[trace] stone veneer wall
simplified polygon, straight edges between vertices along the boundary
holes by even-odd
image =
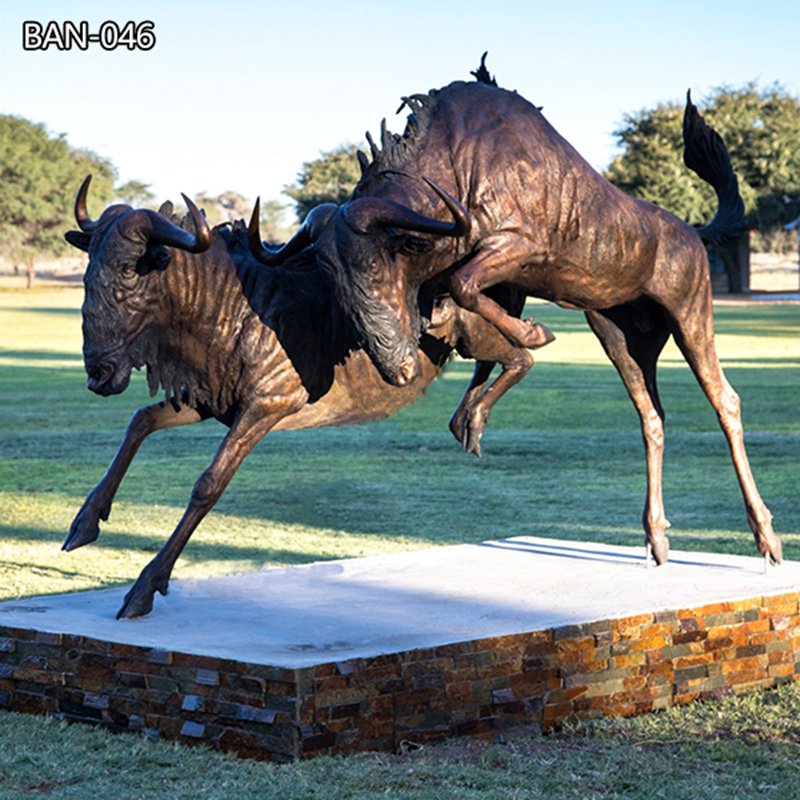
[[[800,675],[800,592],[673,611],[659,612],[295,669],[281,668],[98,641],[83,637],[0,627],[0,708],[98,724],[117,730],[137,731],[152,737],[204,743],[245,756],[280,760],[360,750],[394,750],[405,742],[424,742],[456,735],[488,736],[523,726],[556,727],[567,718],[640,714],[674,705],[779,685]]]

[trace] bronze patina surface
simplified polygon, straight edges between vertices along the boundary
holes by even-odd
[[[165,400],[137,410],[106,474],[90,493],[71,526],[63,548],[70,551],[97,539],[100,520],[107,520],[117,488],[143,440],[153,432],[215,418],[230,428],[212,462],[194,484],[188,507],[166,544],[143,571],[126,597],[118,616],[135,617],[151,611],[155,592],[166,593],[173,566],[200,521],[211,510],[248,453],[270,431],[359,423],[389,416],[421,396],[455,349],[478,360],[475,376],[454,417],[453,430],[468,449],[476,451],[491,408],[502,393],[526,374],[532,362],[480,316],[462,309],[446,296],[431,304],[431,314],[418,345],[419,378],[413,384],[395,388],[384,381],[358,342],[349,322],[336,301],[329,280],[308,252],[300,252],[288,268],[264,269],[249,252],[247,231],[242,223],[210,229],[198,209],[185,197],[191,215],[180,226],[167,204],[158,212],[117,205],[107,208],[96,222],[86,212],[87,178],[76,198],[76,217],[80,230],[67,233],[67,240],[89,254],[83,309],[84,360],[90,390],[105,396],[124,392],[134,368],[146,367],[151,394],[164,391]],[[508,286],[497,297],[518,314],[524,298]],[[500,377],[487,389],[489,374],[496,361],[504,367]]]
[[[753,478],[744,445],[739,398],[723,375],[714,345],[711,285],[705,242],[724,242],[742,229],[743,205],[727,151],[717,133],[708,126],[688,97],[683,126],[685,163],[716,190],[719,206],[712,222],[698,230],[653,204],[630,197],[605,180],[555,131],[538,109],[516,93],[498,88],[482,63],[475,82],[460,82],[402,100],[412,111],[402,137],[382,129],[381,148],[372,143],[372,160],[361,154],[362,177],[351,200],[336,209],[326,208],[303,233],[303,245],[314,241],[319,264],[333,276],[339,296],[383,378],[396,386],[409,385],[420,372],[417,351],[421,301],[433,286],[446,289],[461,307],[478,313],[520,348],[542,346],[552,337],[542,326],[511,316],[487,294],[490,288],[508,282],[527,294],[583,311],[621,376],[639,414],[646,451],[648,487],[643,518],[646,537],[659,564],[668,558],[667,522],[662,500],[663,410],[656,384],[656,361],[671,334],[716,413],[730,449],[758,550],[779,563],[782,549]],[[283,250],[272,254],[272,263],[280,263]]]

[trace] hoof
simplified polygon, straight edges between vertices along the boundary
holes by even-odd
[[[775,537],[773,541],[766,545],[765,549],[758,548],[761,554],[767,557],[772,565],[777,565],[782,563],[782,546],[780,540]]]
[[[555,336],[547,326],[529,319],[524,321],[527,329],[520,338],[520,345],[528,349],[537,349],[545,346],[555,340]]]
[[[668,562],[669,552],[670,547],[668,537],[663,537],[649,542],[655,563],[660,566]]]
[[[135,594],[135,587],[125,597],[123,604],[116,615],[116,619],[130,619],[145,616],[151,612],[153,607],[154,597],[152,593],[146,594]]]
[[[145,616],[151,612],[153,608],[155,591],[158,591],[163,596],[167,596],[168,590],[169,578],[153,580],[146,574],[147,568],[145,570],[125,597],[122,605],[116,616],[117,619],[128,618],[134,618]]]
[[[95,541],[99,535],[99,524],[100,516],[92,513],[84,506],[76,516],[62,545],[62,550],[68,552]]]
[[[747,513],[748,523],[754,535],[759,553],[764,556],[769,558],[770,563],[776,565],[782,563],[782,545],[774,531],[771,523],[772,515],[767,508],[758,516],[748,508]]]
[[[459,408],[450,419],[449,425],[449,429],[454,437],[463,447],[464,443],[464,415],[460,408]]]
[[[482,452],[480,444],[481,433],[476,436],[469,436],[462,446],[464,451],[473,455],[480,459],[482,456]]]
[[[479,411],[474,408],[466,411],[458,410],[451,419],[449,426],[453,435],[461,445],[463,450],[480,458],[482,454],[480,444],[488,419]]]

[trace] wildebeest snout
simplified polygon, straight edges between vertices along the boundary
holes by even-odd
[[[104,363],[97,367],[87,371],[89,375],[87,382],[87,388],[99,394],[103,394],[103,388],[109,384],[114,375],[115,370],[112,364],[108,363]]]
[[[411,383],[416,376],[418,367],[418,361],[416,354],[408,353],[403,359],[392,378],[392,383],[398,387],[402,387]]]
[[[110,361],[101,361],[90,364],[86,361],[87,387],[90,391],[102,396],[108,396],[121,393],[127,388],[130,377],[130,372]]]

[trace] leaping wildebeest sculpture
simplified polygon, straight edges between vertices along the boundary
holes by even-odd
[[[478,441],[494,401],[526,374],[532,362],[478,315],[460,309],[447,297],[437,304],[419,344],[419,376],[415,384],[400,388],[387,385],[356,341],[351,325],[336,302],[329,279],[317,267],[310,253],[296,252],[291,267],[265,270],[251,254],[249,238],[259,242],[257,209],[248,232],[242,224],[210,230],[199,210],[186,197],[190,218],[180,226],[165,205],[162,213],[120,205],[108,207],[96,221],[89,217],[86,206],[89,177],[76,195],[75,214],[80,230],[67,232],[67,241],[89,254],[83,308],[83,351],[89,390],[106,397],[126,390],[133,368],[146,367],[151,394],[164,390],[166,399],[136,411],[107,473],[87,497],[70,528],[62,549],[72,550],[97,539],[100,521],[107,519],[117,489],[143,440],[155,431],[216,418],[229,428],[212,462],[195,483],[187,509],[165,545],[142,572],[126,597],[117,617],[137,617],[151,612],[156,591],[166,594],[174,564],[199,523],[212,508],[249,452],[269,431],[360,423],[389,416],[421,396],[454,349],[478,360],[475,376],[455,415],[472,441]],[[500,287],[500,300],[515,313],[521,312],[525,296],[510,287]],[[320,208],[306,222],[305,231],[320,223],[326,210]],[[495,382],[487,387],[494,361],[504,368]]]
[[[647,492],[643,517],[646,540],[659,564],[668,559],[667,521],[662,500],[663,410],[656,384],[656,360],[672,334],[714,410],[727,439],[758,550],[777,564],[781,559],[781,547],[753,478],[744,445],[739,398],[724,377],[714,346],[712,300],[706,242],[721,243],[740,231],[744,209],[729,156],[718,134],[705,123],[688,96],[683,125],[685,164],[716,190],[719,208],[710,224],[696,229],[662,208],[626,195],[597,173],[525,98],[498,87],[482,62],[473,82],[455,82],[439,90],[402,99],[411,111],[403,136],[382,130],[380,149],[370,138],[372,160],[360,153],[362,176],[352,196],[315,231],[317,259],[334,278],[338,293],[377,368],[390,384],[407,385],[418,372],[419,289],[439,279],[461,307],[478,313],[519,347],[544,344],[542,327],[509,315],[485,293],[491,287],[508,282],[530,295],[583,311],[621,376],[640,417],[647,462]]]

